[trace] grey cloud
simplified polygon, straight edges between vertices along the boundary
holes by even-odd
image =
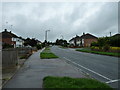
[[[62,3],[54,2],[48,3],[42,2],[40,3],[3,3],[3,9],[2,13],[3,17],[3,28],[6,28],[5,22],[8,21],[10,26],[10,24],[13,24],[13,32],[17,33],[17,35],[19,35],[25,38],[30,37],[30,38],[34,37],[42,41],[44,41],[45,34],[45,30],[51,29],[49,30],[52,30],[48,33],[49,41],[54,41],[58,38],[61,38],[61,35],[63,35],[65,39],[69,40],[71,38],[77,34],[77,35],[81,35],[84,32],[88,32],[94,35],[99,36],[104,36],[108,35],[110,31],[113,33],[117,33],[117,21],[118,19],[117,14],[117,10],[118,8],[117,3],[107,3],[109,2],[103,3],[87,3],[89,2],[82,3],[84,2],[78,3]],[[87,16],[87,14],[91,14],[96,8],[99,8],[98,12],[94,13],[90,16]],[[78,25],[74,27],[74,23],[78,23]]]

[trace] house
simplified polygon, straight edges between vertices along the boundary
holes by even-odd
[[[42,42],[38,40],[36,40],[37,44],[42,44]]]
[[[98,38],[97,37],[92,35],[93,34],[86,33],[88,34],[82,33],[84,34],[80,37],[81,43],[80,45],[84,47],[90,47],[92,42],[97,42]]]
[[[76,37],[72,38],[69,42],[71,46],[75,46],[80,47],[80,46],[85,47],[90,47],[91,43],[93,42],[97,42],[97,40],[98,38],[88,33],[86,35],[84,32],[82,36],[77,36],[76,34]]]
[[[16,47],[24,47],[24,39],[21,37],[19,37],[13,40],[14,41],[16,42]]]
[[[69,39],[69,43],[71,46],[75,46],[75,41],[73,37],[70,41]]]
[[[5,29],[2,33],[2,43],[5,44],[13,45],[15,47],[13,48],[19,47],[23,47],[24,40],[23,40],[19,37],[11,32],[12,31],[8,32],[7,29]]]

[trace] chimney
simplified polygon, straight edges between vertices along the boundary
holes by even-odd
[[[10,32],[11,34],[11,31]]]
[[[85,35],[84,31],[83,34],[84,35]]]
[[[7,29],[5,29],[5,32],[7,32]]]

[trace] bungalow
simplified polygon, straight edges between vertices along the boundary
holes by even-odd
[[[76,47],[81,46],[86,47],[90,47],[91,43],[93,42],[97,42],[97,37],[94,36],[88,33],[86,35],[84,32],[82,36],[77,36],[76,34],[76,37],[72,38],[69,42],[71,46],[78,46]]]
[[[8,32],[7,29],[4,29],[6,30],[2,32],[2,43],[5,44],[13,45],[15,47],[13,48],[19,47],[23,47],[24,40],[23,40],[19,37],[11,32],[12,31]]]

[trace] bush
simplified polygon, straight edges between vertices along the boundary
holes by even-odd
[[[105,51],[109,51],[110,47],[107,43],[104,47],[103,45],[103,50]]]
[[[3,49],[8,48],[14,48],[14,46],[6,43],[5,42],[2,46]]]
[[[99,46],[98,43],[99,42],[93,42],[92,41],[91,46]]]
[[[42,49],[42,45],[41,44],[37,44],[36,47],[38,50],[41,49]]]
[[[120,47],[110,47],[110,49],[115,50],[120,50]]]

